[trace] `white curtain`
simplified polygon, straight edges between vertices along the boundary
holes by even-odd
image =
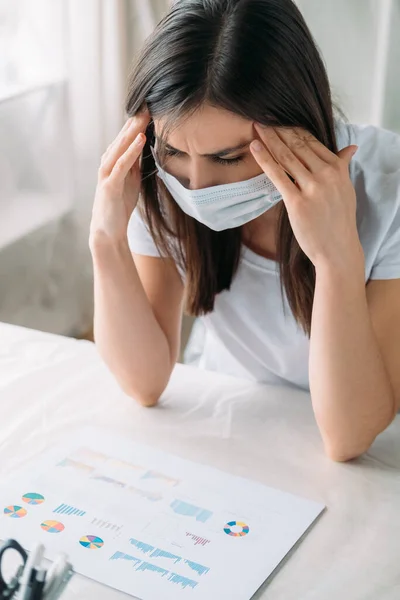
[[[87,241],[98,167],[101,155],[124,123],[124,103],[128,71],[133,55],[167,8],[168,0],[12,0],[0,0],[0,303],[0,320],[67,335],[78,335],[90,329],[93,315],[92,268]]]

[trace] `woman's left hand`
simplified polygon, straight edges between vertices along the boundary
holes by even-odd
[[[255,123],[254,126],[261,139],[251,142],[250,148],[255,159],[268,177],[282,194],[294,234],[300,246],[316,268],[325,264],[333,264],[346,265],[351,257],[360,257],[362,253],[356,222],[356,194],[349,175],[349,164],[358,147],[350,146],[343,148],[337,155],[333,153],[310,133],[300,128],[265,127]],[[292,182],[287,173],[291,175],[296,183]],[[260,150],[255,149],[258,141]]]

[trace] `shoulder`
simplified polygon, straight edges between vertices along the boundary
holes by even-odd
[[[374,125],[347,123],[343,121],[336,120],[335,124],[337,144],[339,150],[346,146],[354,144],[358,145],[358,149],[350,164],[350,175],[357,194],[357,204],[358,210],[367,214],[379,214],[383,219],[388,218],[400,209],[400,134]]]
[[[383,176],[396,175],[400,178],[400,134],[371,124],[360,124],[348,123],[336,118],[335,123],[336,137],[339,150],[348,145],[357,144],[359,148],[354,158],[354,163],[358,163],[359,167],[366,171],[365,175],[371,178],[379,175]]]
[[[359,147],[350,164],[350,176],[356,192],[357,200],[357,226],[366,261],[366,276],[374,278],[400,278],[400,134],[374,125],[347,123],[343,121],[336,121],[335,125],[338,146],[339,150],[348,145],[355,144]]]
[[[167,248],[160,246],[157,240],[153,237],[144,214],[142,198],[130,216],[127,230],[127,237],[129,246],[132,253],[160,258],[172,258],[183,280],[185,276],[185,271],[179,245],[177,239],[166,233],[165,238],[167,244]]]

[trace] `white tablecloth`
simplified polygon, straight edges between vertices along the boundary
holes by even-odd
[[[255,597],[277,600],[398,600],[400,596],[400,415],[377,439],[368,453],[359,459],[345,464],[335,463],[326,457],[313,413],[309,394],[291,389],[261,385],[178,365],[159,406],[151,409],[142,408],[121,392],[99,357],[93,344],[0,323],[0,477],[4,476],[58,441],[59,435],[90,423],[179,455],[325,504],[327,511]],[[99,600],[117,599],[127,596],[76,574],[62,598],[95,598]]]

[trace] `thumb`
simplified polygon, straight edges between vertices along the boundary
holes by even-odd
[[[354,145],[352,145],[345,148],[344,148],[338,152],[337,156],[345,160],[349,163],[354,155],[357,151],[359,147],[360,146]]]

